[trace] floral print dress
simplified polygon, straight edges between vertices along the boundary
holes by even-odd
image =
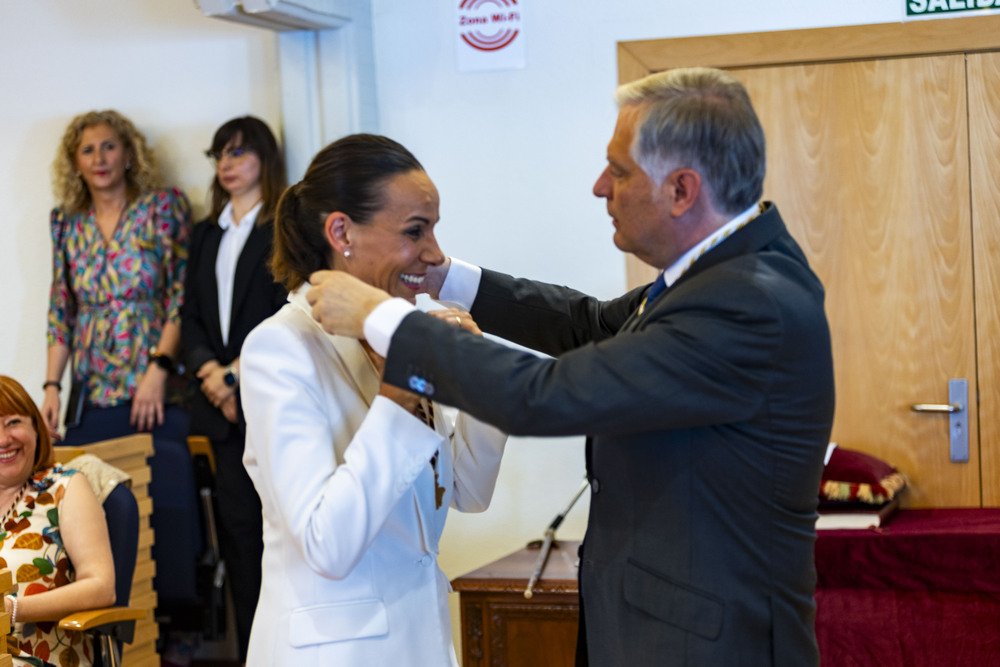
[[[49,346],[60,343],[71,348],[73,378],[87,378],[86,403],[105,408],[130,401],[147,366],[149,351],[158,344],[163,325],[169,321],[179,323],[191,223],[189,203],[178,189],[147,192],[128,205],[110,240],[106,242],[98,227],[93,208],[83,214],[67,215],[60,207],[52,211],[51,224],[54,254],[47,337]]]
[[[59,509],[71,476],[77,471],[57,465],[34,474],[23,494],[5,520],[0,533],[0,567],[12,571],[18,590],[17,595],[23,597],[45,592],[75,580],[75,573],[64,549],[59,530]],[[93,642],[85,633],[61,630],[56,622],[15,623],[6,641],[15,665],[77,667],[89,667],[93,661]]]

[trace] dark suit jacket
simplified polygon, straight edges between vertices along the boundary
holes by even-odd
[[[392,340],[384,373],[394,385],[427,388],[433,397],[515,434],[548,435],[586,434],[592,503],[580,566],[590,665],[754,666],[819,664],[814,627],[814,525],[819,484],[834,411],[833,367],[823,288],[772,204],[762,215],[708,253],[639,316],[634,314],[648,286],[603,303],[567,288],[515,279],[486,270],[471,312],[482,329],[555,356],[545,360],[468,334],[420,312],[407,315]]]
[[[275,282],[268,267],[273,236],[273,221],[257,224],[250,234],[237,262],[228,344],[223,344],[219,313],[218,289],[215,271],[216,260],[223,231],[216,221],[206,220],[194,226],[185,285],[185,297],[182,309],[182,343],[184,363],[192,377],[205,362],[214,359],[225,366],[239,356],[244,339],[255,326],[278,310],[286,302],[287,290]],[[191,433],[207,435],[213,442],[228,438],[234,426],[206,398],[199,388],[193,400]],[[240,431],[245,428],[240,408]]]

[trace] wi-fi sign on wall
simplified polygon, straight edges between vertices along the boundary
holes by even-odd
[[[521,32],[521,17],[518,6],[517,0],[461,0],[458,13],[460,37],[467,45],[479,51],[494,52],[503,49],[513,43]]]

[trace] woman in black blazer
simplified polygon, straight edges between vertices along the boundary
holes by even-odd
[[[182,311],[182,343],[185,365],[201,382],[192,409],[191,433],[208,436],[212,443],[216,466],[216,488],[218,501],[220,545],[231,585],[241,663],[245,662],[251,624],[260,589],[262,544],[261,502],[242,464],[245,430],[239,395],[239,353],[245,337],[257,324],[281,308],[288,292],[274,281],[269,268],[275,206],[286,184],[284,163],[274,136],[264,121],[248,116],[229,120],[217,130],[207,154],[215,163],[216,175],[211,186],[212,208],[209,218],[194,226]]]

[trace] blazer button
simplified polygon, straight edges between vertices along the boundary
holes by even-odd
[[[600,489],[600,484],[598,478],[592,478],[590,483],[591,487],[592,493],[595,494],[599,493]]]

